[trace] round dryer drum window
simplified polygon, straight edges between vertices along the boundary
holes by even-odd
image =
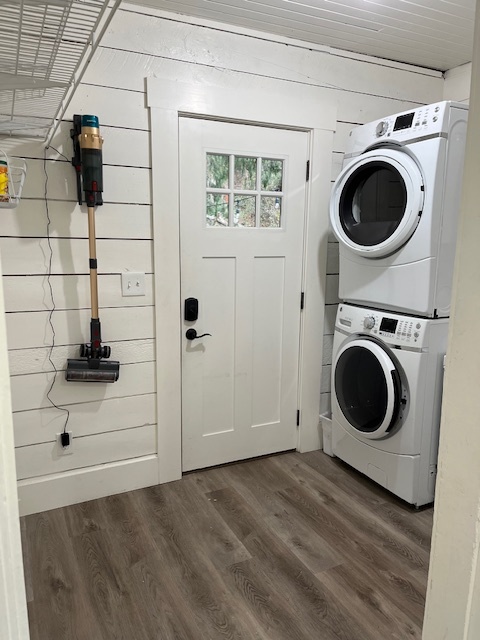
[[[341,172],[334,185],[330,203],[330,217],[333,230],[339,241],[352,251],[365,257],[378,258],[393,253],[405,244],[414,232],[419,222],[423,204],[424,192],[423,181],[419,168],[413,159],[404,152],[393,149],[384,149],[367,152],[350,161]]]
[[[374,342],[360,339],[350,343],[342,348],[337,356],[334,367],[334,390],[339,407],[350,426],[368,438],[377,438],[382,437],[395,426],[399,414],[402,388],[400,377],[395,365],[384,349]]]
[[[342,227],[347,237],[357,244],[368,246],[376,245],[390,238],[401,222],[405,212],[407,201],[407,192],[403,178],[395,168],[385,162],[378,161],[363,165],[351,174],[343,189],[340,201],[340,219]]]

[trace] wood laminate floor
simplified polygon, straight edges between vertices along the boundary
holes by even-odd
[[[340,462],[317,452],[307,454],[289,453],[189,474],[179,481],[22,518],[27,595],[32,640],[376,640],[421,638],[433,510],[415,511]]]

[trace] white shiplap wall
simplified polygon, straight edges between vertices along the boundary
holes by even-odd
[[[344,0],[333,2],[329,0],[255,0],[218,0],[214,2],[210,0],[134,0],[139,4],[146,4],[171,11],[264,31],[279,37],[285,36],[322,46],[329,46],[368,55],[441,70],[449,69],[471,60],[475,9],[475,0],[411,0],[407,2],[403,0]]]
[[[472,64],[468,63],[452,69],[446,72],[444,86],[444,100],[452,100],[468,104],[470,96],[470,88],[472,68]]]
[[[312,51],[302,43],[274,43],[254,32],[232,33],[222,25],[194,25],[192,20],[126,5],[117,14],[75,96],[65,120],[77,112],[98,114],[104,135],[105,205],[97,210],[100,301],[103,335],[122,364],[120,381],[112,385],[67,384],[59,373],[52,395],[55,402],[71,410],[69,426],[75,437],[71,456],[60,456],[55,434],[63,428],[64,414],[51,407],[46,396],[53,375],[48,355],[52,337],[48,322],[51,301],[45,277],[49,252],[46,237],[45,182],[42,147],[36,141],[4,140],[0,146],[14,155],[27,157],[29,169],[22,203],[16,211],[2,211],[0,222],[0,248],[3,263],[18,469],[23,513],[155,483],[156,425],[149,120],[145,102],[145,76],[180,80],[185,69],[194,69],[198,82],[211,67],[223,70],[233,79],[248,76],[278,78],[288,93],[295,91],[301,101],[303,85],[324,86],[326,98],[339,109],[331,176],[332,181],[340,169],[345,142],[351,127],[394,112],[441,99],[443,88],[442,75],[415,68],[395,68],[376,59],[357,60],[340,52]],[[74,171],[64,159],[51,150],[46,161],[53,256],[51,277],[57,309],[53,315],[57,345],[52,356],[57,367],[63,367],[80,342],[88,338],[89,304],[85,210],[75,204]],[[329,411],[331,354],[338,285],[338,247],[332,236],[329,244],[321,411]],[[140,298],[122,298],[119,273],[128,270],[147,272],[147,296]],[[52,144],[70,158],[69,121],[65,121]],[[328,215],[327,202],[318,215]],[[68,492],[58,487],[76,487]]]
[[[103,114],[102,133],[106,141],[104,155],[105,205],[97,209],[100,308],[104,341],[112,347],[112,357],[121,361],[120,380],[113,385],[66,383],[64,373],[67,357],[78,357],[78,345],[89,338],[90,299],[88,269],[87,217],[85,208],[75,203],[76,187],[73,169],[66,159],[49,149],[44,165],[42,145],[36,140],[2,139],[0,146],[10,154],[27,158],[28,174],[21,204],[16,210],[2,210],[0,221],[0,250],[3,266],[17,467],[21,512],[25,513],[157,482],[158,472],[155,458],[157,449],[155,391],[152,232],[150,187],[150,151],[147,118],[135,130],[126,111],[111,118]],[[64,428],[66,413],[52,407],[46,395],[54,376],[49,357],[52,338],[49,317],[52,304],[46,276],[50,253],[46,237],[47,213],[44,195],[47,187],[52,252],[51,281],[56,308],[52,316],[56,346],[50,357],[59,371],[51,395],[54,402],[70,411],[68,428],[75,435],[71,453],[64,455],[58,446],[57,434]],[[124,270],[146,272],[146,296],[125,298],[121,294],[121,274]],[[51,144],[68,157],[72,154],[69,132],[72,122],[65,121]],[[80,102],[77,95],[67,117],[76,112],[95,111],[96,104]],[[121,486],[118,472],[124,466],[122,474],[129,479]]]

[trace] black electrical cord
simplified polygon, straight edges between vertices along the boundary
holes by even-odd
[[[48,196],[48,181],[49,179],[47,169],[47,147],[44,151],[43,167],[45,176],[44,191],[44,195],[47,223],[47,240],[50,254],[49,259],[47,281],[49,287],[52,304],[48,319],[52,332],[52,341],[49,352],[48,358],[54,370],[54,376],[51,384],[46,396],[53,407],[66,413],[66,418],[63,433],[66,433],[67,426],[70,416],[70,412],[67,408],[58,406],[52,399],[50,395],[56,382],[58,371],[56,366],[52,358],[53,351],[55,347],[55,341],[56,335],[52,319],[53,314],[56,308],[54,295],[51,280],[52,270],[53,250],[51,244],[50,232],[51,220],[49,211]]]
[[[63,154],[57,149],[51,145],[50,144],[48,148],[49,148],[53,149],[56,153],[62,157],[70,163],[71,161]]]

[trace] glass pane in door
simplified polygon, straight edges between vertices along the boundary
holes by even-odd
[[[265,228],[276,228],[280,227],[281,217],[281,211],[282,197],[263,196],[261,197],[260,216],[260,227]]]
[[[229,156],[224,154],[218,154],[206,153],[206,184],[207,188],[215,188],[228,189],[229,185]]]
[[[261,173],[262,191],[282,191],[283,177],[283,160],[271,159],[266,159],[262,158]]]
[[[206,221],[207,227],[224,227],[229,225],[229,194],[217,194],[207,193],[206,200]]]
[[[257,158],[253,157],[246,157],[236,156],[234,163],[234,188],[244,190],[256,190],[257,174]]]
[[[235,227],[255,227],[256,223],[256,196],[252,195],[234,194],[234,213],[233,215]]]

